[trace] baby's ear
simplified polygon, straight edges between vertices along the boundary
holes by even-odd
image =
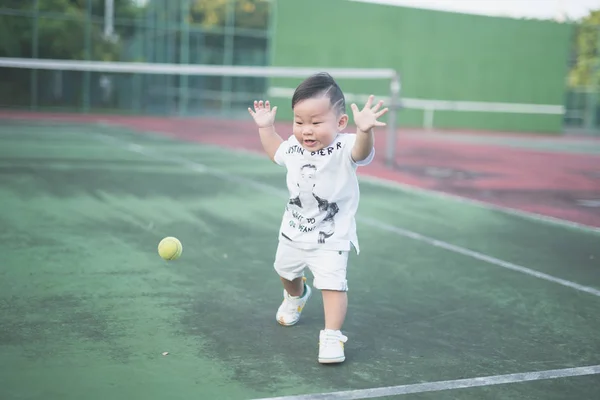
[[[346,128],[346,127],[348,123],[348,116],[347,114],[343,114],[338,120],[338,130],[341,131]]]

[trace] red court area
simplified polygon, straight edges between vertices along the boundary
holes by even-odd
[[[376,142],[377,158],[371,165],[359,169],[361,174],[469,198],[501,206],[535,213],[600,228],[600,155],[536,150],[496,144],[477,144],[429,137],[426,133],[398,131],[396,167],[391,168],[384,164],[386,132],[380,129]],[[124,126],[140,132],[152,132],[164,134],[178,139],[261,152],[261,147],[257,132],[251,120],[236,121],[207,118],[186,119],[72,114],[48,114],[0,111],[0,119],[10,119],[49,120],[86,123],[101,122]],[[291,134],[291,123],[280,123],[276,128],[284,138]],[[597,139],[573,139],[588,142],[597,146]],[[505,135],[508,139],[516,134]]]

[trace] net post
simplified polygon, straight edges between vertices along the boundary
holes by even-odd
[[[231,66],[234,65],[234,56],[235,46],[234,42],[235,28],[235,5],[233,0],[226,0],[225,9],[226,16],[225,14],[226,21],[224,35],[224,44],[223,65]],[[232,96],[231,94],[233,86],[233,76],[226,76],[222,78],[223,96],[221,104],[221,113],[224,115],[231,110]]]
[[[190,27],[188,21],[188,17],[191,5],[190,0],[181,0],[180,9],[181,31],[181,39],[179,45],[180,58],[179,62],[182,64],[188,64],[190,59],[189,54],[190,32]],[[179,101],[178,106],[180,116],[185,116],[188,114],[189,98],[189,75],[182,75],[180,79]]]
[[[390,104],[389,106],[390,112],[388,120],[387,141],[385,160],[386,165],[391,168],[395,166],[396,147],[397,137],[397,114],[400,108],[399,97],[401,87],[399,74],[395,72],[390,81]]]
[[[104,37],[107,39],[112,39],[114,31],[114,0],[105,0],[104,28]]]
[[[38,58],[39,50],[39,0],[34,0],[34,15],[33,22],[32,45],[32,50],[31,48],[33,58]],[[33,69],[30,73],[30,110],[36,110],[38,106],[38,71]]]
[[[92,10],[93,4],[92,0],[87,0],[85,4],[84,42],[84,57],[86,61],[92,60],[93,51],[92,50],[93,43],[92,42],[92,26],[93,22],[92,17]],[[83,113],[89,113],[91,108],[91,71],[84,71],[83,74],[82,97],[82,109]]]
[[[423,127],[426,131],[430,131],[433,129],[434,119],[435,108],[433,106],[429,106],[424,108],[424,116]]]

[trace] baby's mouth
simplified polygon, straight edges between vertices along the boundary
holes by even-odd
[[[316,145],[317,141],[312,139],[304,139],[304,144],[308,147],[314,147]]]

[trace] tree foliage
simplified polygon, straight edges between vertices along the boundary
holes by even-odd
[[[118,60],[120,51],[118,44],[103,38],[104,0],[0,0],[0,57],[23,57],[67,59]],[[136,34],[135,18],[143,15],[144,7],[151,8],[171,23],[181,24],[181,7],[187,4],[191,8],[185,12],[191,25],[208,29],[225,27],[230,21],[234,23],[236,28],[257,29],[264,30],[268,29],[269,3],[264,0],[188,0],[188,2],[171,0],[114,0],[115,32],[121,39],[121,45]]]
[[[119,39],[114,41],[104,37],[105,0],[0,0],[0,57],[36,58],[73,60],[124,61],[140,58],[144,60],[148,54],[156,54],[148,49],[164,48],[165,40],[172,40],[169,51],[161,52],[162,62],[178,62],[177,52],[186,44],[192,52],[201,42],[203,47],[201,62],[210,62],[210,54],[216,54],[215,63],[221,63],[226,34],[230,33],[231,24],[237,29],[268,30],[270,1],[264,0],[114,0],[114,32]],[[63,87],[65,94],[72,85],[66,80],[33,79],[37,75],[27,69],[3,68],[0,72],[0,104],[27,105],[36,91],[39,103],[42,99],[61,100],[53,94],[57,86]],[[245,42],[238,37],[244,34],[234,30],[240,52],[261,51],[265,41]],[[183,31],[184,22],[188,24],[191,40],[184,40]],[[81,93],[90,88],[81,86]],[[250,39],[256,39],[251,32]],[[95,88],[99,82],[93,82]]]
[[[8,0],[0,0],[0,57],[25,57],[71,59],[113,60],[118,58],[119,49],[118,44],[105,39],[103,35],[104,0],[90,0],[91,7],[88,11],[88,0]],[[114,0],[115,15],[121,18],[134,19],[139,9],[134,0]],[[115,32],[122,37],[127,37],[134,33],[132,29],[123,25],[115,25]]]
[[[191,23],[201,25],[205,27],[218,27],[227,25],[228,7],[230,7],[233,15],[233,20],[236,28],[259,29],[265,30],[268,28],[269,8],[268,2],[264,0],[236,0],[228,3],[228,0],[191,0]]]
[[[569,75],[569,85],[573,87],[598,85],[600,80],[600,10],[595,10],[583,19],[576,29],[573,52],[574,54],[574,64],[571,69]]]

